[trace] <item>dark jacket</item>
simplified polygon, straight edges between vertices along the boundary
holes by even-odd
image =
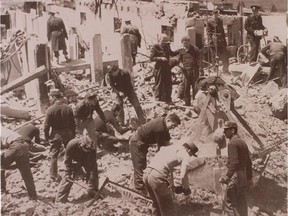
[[[121,31],[121,35],[125,34],[126,33],[130,34],[130,41],[132,52],[132,56],[136,56],[138,47],[141,47],[141,40],[142,38],[138,28],[135,26],[131,25],[127,25],[123,27]]]
[[[116,130],[121,134],[123,134],[129,130],[129,128],[123,128],[120,124],[118,120],[112,111],[108,110],[105,110],[104,113],[104,117],[105,115],[106,122],[111,123]],[[94,120],[96,127],[96,131],[101,132],[108,132],[107,129],[106,125],[101,119],[98,115]]]
[[[47,22],[47,33],[48,41],[52,40],[51,41],[51,45],[52,51],[57,51],[67,49],[65,41],[65,38],[68,39],[68,37],[66,29],[64,23],[62,19],[57,17],[50,17]]]
[[[141,126],[137,129],[138,136],[142,142],[143,142],[148,145],[157,143],[159,148],[167,143],[171,138],[168,130],[165,123],[165,117],[158,117]]]
[[[58,101],[51,106],[47,109],[46,114],[46,118],[44,124],[44,131],[45,139],[48,139],[50,136],[49,132],[51,127],[52,129],[51,136],[56,133],[63,131],[68,130],[73,134],[75,135],[76,126],[75,125],[75,121],[72,108],[68,106],[68,105]]]
[[[245,24],[245,29],[247,32],[247,38],[253,38],[261,40],[261,36],[255,36],[254,31],[257,30],[262,30],[266,29],[262,22],[262,17],[260,15],[256,16],[251,15],[246,19]]]
[[[73,172],[73,166],[74,168],[72,161],[73,161],[77,162],[80,166],[84,166],[86,173],[87,171],[87,176],[91,176],[89,172],[94,172],[96,168],[96,154],[95,150],[92,150],[88,152],[86,152],[82,149],[81,144],[82,141],[81,138],[77,138],[70,140],[70,141],[67,145],[65,151],[65,158],[66,174],[67,176],[71,176]]]
[[[117,69],[117,70],[109,72],[109,75],[110,85],[112,88],[116,93],[121,92],[123,92],[126,96],[131,93],[132,90],[133,92],[133,85],[132,87],[131,77],[128,71],[123,70],[121,69]]]
[[[287,48],[286,47],[283,43],[279,42],[272,42],[270,43],[264,47],[261,51],[265,56],[269,58],[269,56],[278,55],[281,55],[286,56],[287,52]],[[269,51],[269,55],[268,55],[267,51]]]
[[[19,133],[22,137],[26,137],[30,139],[31,142],[34,138],[34,142],[39,144],[41,140],[40,139],[40,132],[39,128],[38,128],[35,126],[31,124],[29,124],[23,127],[18,130],[17,129],[17,133]]]
[[[234,174],[235,172],[243,170],[246,170],[247,180],[251,180],[252,178],[252,164],[250,156],[249,150],[246,143],[238,136],[240,135],[234,135],[228,144],[228,162],[227,164],[228,168],[227,175],[230,179]]]
[[[213,41],[213,34],[215,34],[216,32],[217,38],[217,45],[220,46],[226,46],[227,44],[225,37],[225,32],[223,26],[223,22],[220,18],[214,19],[216,18],[212,17],[208,20],[207,25],[207,34],[209,43],[212,43]],[[214,45],[216,45],[215,43]]]
[[[186,52],[184,49],[179,51],[179,60],[183,65],[184,68],[186,72],[189,72],[194,69],[199,70],[199,49],[196,47],[192,45],[190,45],[190,47]]]

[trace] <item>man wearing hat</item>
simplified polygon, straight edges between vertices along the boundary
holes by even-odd
[[[57,164],[58,156],[63,143],[65,147],[69,141],[75,136],[75,131],[76,127],[72,108],[63,102],[63,97],[60,92],[55,91],[50,94],[55,102],[47,109],[44,124],[44,132],[45,140],[53,144],[50,149],[51,154],[52,154],[51,158],[50,177],[53,181],[57,181],[57,168],[58,168]]]
[[[109,68],[107,75],[109,79],[109,83],[113,91],[116,95],[116,99],[117,103],[121,106],[121,109],[118,114],[118,119],[122,125],[123,127],[124,123],[124,111],[123,104],[126,96],[134,108],[140,123],[143,124],[147,121],[146,120],[144,116],[144,113],[142,109],[137,96],[136,93],[133,88],[130,74],[128,71],[121,69],[118,66],[114,65]]]
[[[158,151],[151,160],[144,173],[143,179],[146,187],[151,198],[153,202],[152,207],[152,215],[170,216],[174,216],[173,199],[171,188],[173,189],[176,194],[182,193],[186,196],[190,195],[191,191],[189,187],[189,182],[187,174],[188,166],[190,162],[191,156],[197,157],[196,153],[199,151],[195,144],[188,145],[186,142],[182,145],[174,144],[169,146],[165,146],[161,147],[159,153]],[[182,185],[173,188],[174,183],[173,176],[173,168],[179,165],[181,166],[180,171],[180,177]]]
[[[122,28],[121,31],[121,35],[125,34],[129,34],[130,36],[131,52],[132,50],[133,65],[137,64],[136,63],[136,56],[138,48],[139,47],[140,49],[141,45],[141,41],[142,37],[140,33],[138,28],[135,26],[131,24],[131,20],[125,20],[125,24]]]
[[[228,53],[226,48],[227,44],[225,36],[225,34],[223,26],[223,22],[219,17],[220,10],[216,9],[213,11],[213,15],[212,17],[208,19],[206,31],[207,31],[208,40],[209,44],[215,53],[215,55],[219,56],[222,61],[223,66],[222,70],[224,74],[229,74],[229,69],[228,71],[229,63],[229,58]]]
[[[65,25],[62,19],[58,17],[55,17],[55,12],[52,10],[47,13],[51,16],[50,17],[47,22],[47,35],[48,41],[51,41],[51,48],[53,52],[54,50],[54,54],[56,58],[57,64],[59,64],[59,50],[63,50],[63,55],[65,56],[66,62],[70,62],[70,58],[69,60],[68,55],[65,39],[65,38],[68,39],[67,31],[66,30]]]
[[[257,30],[264,30],[263,33],[267,35],[268,31],[262,22],[262,18],[259,14],[258,12],[260,8],[260,7],[256,5],[252,5],[251,7],[252,11],[252,15],[251,15],[246,19],[245,24],[245,29],[247,32],[247,39],[250,44],[251,49],[249,59],[250,64],[252,64],[257,61],[258,54],[260,45],[260,41],[262,37],[262,35],[258,35],[257,32]]]
[[[154,68],[154,74],[155,80],[154,89],[155,99],[158,101],[162,101],[172,105],[172,100],[171,96],[172,92],[172,80],[171,67],[169,61],[171,56],[175,56],[179,53],[177,52],[173,52],[170,47],[170,42],[169,37],[165,34],[161,34],[160,37],[160,44],[156,44],[152,47],[150,57],[151,62],[156,62]]]
[[[250,156],[249,150],[246,143],[241,139],[237,133],[238,129],[236,122],[226,121],[224,125],[224,131],[225,137],[229,139],[228,146],[228,163],[227,161],[228,170],[225,176],[221,177],[219,181],[227,185],[225,200],[225,210],[228,215],[235,215],[246,216],[248,215],[247,198],[247,188],[252,185],[252,164]]]
[[[59,190],[56,199],[56,201],[64,203],[68,201],[68,198],[75,176],[72,174],[78,171],[73,168],[77,167],[78,168],[83,167],[85,170],[88,183],[87,194],[89,197],[93,197],[98,189],[99,184],[98,181],[98,171],[96,159],[96,153],[95,149],[96,149],[95,143],[91,140],[89,136],[83,135],[82,136],[72,139],[67,145],[65,152],[65,164],[66,168],[65,172],[65,176],[62,180],[59,186]],[[78,166],[74,166],[75,162],[76,162]]]
[[[146,167],[147,163],[147,159],[146,157],[148,152],[148,148],[157,142],[158,150],[162,146],[169,145],[170,137],[169,129],[170,130],[178,126],[181,122],[180,118],[174,113],[167,116],[156,118],[139,127],[134,135],[130,139],[129,143],[131,156],[134,169],[134,184],[136,189],[145,195],[146,191],[145,186],[143,182],[143,171]]]
[[[191,45],[189,36],[183,36],[181,40],[183,47],[184,48],[179,51],[179,56],[180,66],[183,72],[184,76],[184,98],[186,107],[191,105],[191,101],[190,86],[192,86],[193,95],[193,99],[195,99],[195,97],[197,90],[196,86],[196,82],[199,77],[199,72],[200,56],[199,49],[195,46]]]
[[[76,105],[75,112],[75,117],[76,123],[77,133],[82,134],[84,129],[86,129],[90,138],[98,145],[99,145],[98,140],[98,135],[96,132],[96,127],[95,123],[93,119],[93,114],[95,110],[99,116],[104,123],[106,124],[106,119],[102,109],[101,108],[95,92],[91,90],[89,90],[86,95],[83,101],[81,101]]]

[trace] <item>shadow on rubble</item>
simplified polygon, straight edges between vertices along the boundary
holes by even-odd
[[[184,203],[178,204],[176,208],[175,209],[175,214],[176,212],[178,213],[174,215],[183,216],[200,216],[198,215],[205,216],[210,216],[212,211],[216,215],[221,215],[221,210],[219,210],[213,209],[213,204],[211,203],[200,203],[186,202],[188,203]]]
[[[250,195],[248,203],[250,208],[254,206],[258,207],[263,211],[268,213],[266,214],[272,214],[280,210],[283,212],[287,212],[287,188],[279,185],[274,181],[270,179],[265,178],[261,178],[259,184],[255,187],[253,191]]]

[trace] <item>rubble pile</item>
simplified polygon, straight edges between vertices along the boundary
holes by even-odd
[[[31,215],[125,215],[150,215],[150,205],[145,205],[139,200],[131,195],[128,197],[118,192],[111,192],[111,188],[106,187],[100,199],[95,201],[94,205],[88,208],[86,206],[89,201],[83,199],[84,189],[78,185],[74,184],[69,197],[70,203],[58,205],[54,204],[59,182],[51,182],[49,178],[49,149],[44,153],[48,159],[40,160],[32,169],[34,178],[39,199],[36,204],[29,202],[26,193],[21,176],[17,169],[6,172],[8,194],[3,195],[1,204],[2,215],[18,215],[22,214]],[[274,117],[269,105],[275,93],[271,94],[271,87],[263,85],[252,86],[251,88],[247,89],[234,86],[240,96],[235,102],[235,108],[247,122],[263,142],[265,146],[271,145],[276,141],[286,138],[287,130],[287,122]],[[182,121],[181,125],[171,132],[173,143],[179,143],[184,135],[190,131],[197,119],[197,116],[191,108],[182,106],[169,106],[164,103],[154,101],[152,88],[154,79],[147,81],[143,80],[152,68],[148,66],[144,67],[137,65],[134,68],[135,88],[147,118],[150,119],[172,112],[177,113]],[[133,188],[132,164],[129,149],[128,142],[117,143],[118,150],[109,152],[103,150],[99,150],[98,161],[98,166],[101,186],[106,177],[113,181],[129,188]],[[193,181],[191,185],[192,193],[188,198],[181,195],[176,195],[177,205],[176,212],[181,211],[182,215],[206,215],[214,211],[214,208],[218,206],[220,202],[216,194],[193,186]],[[102,103],[103,110],[108,109],[113,103],[112,92],[108,87],[96,85],[89,82],[89,78],[84,75],[79,81],[79,76],[71,74],[61,74],[59,77],[64,87],[64,92],[71,91],[75,92],[78,100],[85,96],[85,89],[90,88],[95,88]],[[280,145],[277,149],[272,152],[265,174],[265,178],[271,179],[275,185],[283,185],[287,180],[287,171],[286,146]],[[15,97],[9,92],[2,97],[6,103],[18,103],[23,106],[28,105],[33,109],[33,100],[27,99],[21,100]],[[20,121],[2,118],[3,125],[12,129],[25,121]],[[64,175],[63,155],[58,162],[60,176]],[[136,116],[130,103],[125,110],[126,119],[128,120],[128,109],[132,117]],[[177,85],[173,85],[173,101],[180,101],[177,98]],[[278,211],[277,215],[286,215],[286,203]],[[155,153],[156,149],[150,148],[148,155],[148,161]],[[265,215],[265,211],[260,207],[256,212],[254,215]],[[121,136],[128,138],[134,133],[130,131]],[[85,182],[78,179],[78,183],[85,186]],[[43,125],[39,124],[41,132],[43,134]],[[75,101],[69,105],[75,105]],[[177,175],[174,180],[177,181]],[[268,87],[269,91],[265,91]]]

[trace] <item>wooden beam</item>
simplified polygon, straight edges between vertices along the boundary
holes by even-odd
[[[37,68],[35,72],[36,73],[27,74],[21,77],[2,87],[1,91],[1,95],[10,91],[27,83],[47,73],[48,71],[45,66],[40,66],[42,67]]]
[[[31,115],[29,114],[28,110],[23,110],[17,109],[7,106],[2,105],[0,106],[1,114],[2,115],[4,115],[11,118],[17,118],[29,120],[31,119]]]
[[[102,81],[104,77],[103,72],[103,64],[102,53],[102,49],[101,34],[95,34],[93,38],[92,39],[92,44],[91,69],[91,74],[92,82],[97,82],[100,84]]]
[[[132,84],[134,87],[134,83],[133,66],[132,54],[130,40],[130,35],[128,34],[123,34],[121,38],[121,46],[122,64],[122,68],[130,73]]]
[[[66,65],[62,67],[61,66],[59,67],[58,65],[57,67],[52,67],[53,70],[58,74],[58,73],[67,72],[67,71],[75,71],[75,70],[85,70],[85,69],[91,69],[91,64],[86,62],[83,62],[79,64],[75,64],[74,66],[72,63],[74,62],[72,61],[72,63],[70,62],[69,64]],[[70,63],[72,64],[71,66]]]

